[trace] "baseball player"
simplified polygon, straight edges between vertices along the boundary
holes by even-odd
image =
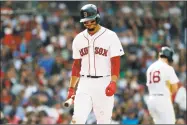
[[[99,25],[100,19],[99,11],[95,5],[91,4],[87,4],[82,7],[80,12],[81,16],[80,22],[82,23],[86,29],[80,33],[74,38],[72,46],[73,53],[73,57],[74,61],[72,67],[72,75],[70,80],[70,84],[68,92],[68,99],[72,97],[72,95],[75,95],[74,103],[74,111],[71,123],[74,124],[85,124],[88,116],[92,109],[93,109],[98,124],[109,124],[111,121],[112,112],[114,103],[114,95],[116,91],[116,82],[119,75],[120,65],[120,58],[124,53],[124,52],[118,37],[117,37],[116,33],[106,28]],[[76,92],[76,96],[75,93],[75,86],[79,80],[78,86]]]
[[[171,95],[177,91],[177,86],[179,81],[178,77],[177,77],[173,67],[169,65],[171,64],[173,60],[172,57],[174,53],[174,52],[171,48],[164,46],[166,47],[162,47],[160,53],[159,51],[159,56],[158,60],[151,65],[150,66],[147,70],[147,85],[149,93],[149,98],[147,102],[147,106],[155,124],[175,124],[175,115],[174,110],[171,99]]]

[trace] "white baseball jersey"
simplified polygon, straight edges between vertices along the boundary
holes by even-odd
[[[86,29],[82,32],[77,35],[74,40],[73,43],[72,47],[73,51],[73,58],[76,59],[82,59],[80,75],[85,75],[100,76],[104,76],[111,75],[111,67],[110,58],[116,56],[120,56],[124,54],[124,52],[120,41],[115,32],[101,26],[101,28],[98,32],[91,36]]]
[[[170,96],[170,92],[167,86],[166,81],[171,81],[171,83],[175,83],[179,82],[179,80],[173,68],[174,67],[172,67],[160,60],[159,60],[155,62],[148,68],[147,73],[147,81],[146,85],[148,86],[149,93],[152,94],[162,94],[168,96]]]
[[[114,96],[109,97],[105,95],[105,91],[106,87],[110,84],[111,78],[111,77],[107,75],[111,75],[111,66],[110,59],[111,57],[120,56],[124,54],[124,52],[120,42],[115,32],[112,31],[103,27],[101,27],[101,28],[98,32],[91,36],[88,33],[87,29],[77,35],[74,40],[72,45],[73,49],[73,58],[76,59],[81,59],[81,68],[80,75],[103,76],[107,76],[105,77],[96,78],[80,77],[80,79],[78,85],[74,102],[74,107],[73,120],[71,120],[77,123],[75,124],[85,124],[88,116],[92,109],[93,109],[95,115],[97,120],[97,124],[109,124],[111,120],[114,103]],[[84,110],[81,108],[84,107]]]

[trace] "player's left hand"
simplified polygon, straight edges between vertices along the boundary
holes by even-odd
[[[105,91],[106,96],[111,96],[115,94],[116,92],[116,82],[112,81],[111,81],[109,85],[107,87]]]

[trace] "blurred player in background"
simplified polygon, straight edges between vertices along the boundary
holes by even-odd
[[[175,115],[173,106],[171,98],[171,95],[177,91],[178,85],[179,80],[175,72],[173,67],[169,64],[171,64],[173,60],[172,57],[174,53],[174,52],[171,48],[167,47],[162,47],[160,52],[158,60],[151,65],[150,66],[147,71],[147,83],[149,94],[149,98],[147,103],[149,111],[153,119],[155,124],[175,124],[176,120],[175,119]]]

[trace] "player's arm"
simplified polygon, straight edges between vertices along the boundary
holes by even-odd
[[[167,84],[167,85],[171,93],[171,94],[175,94],[178,90],[178,86],[179,82],[175,83],[172,83],[172,82],[168,80],[167,82],[166,80]]]
[[[169,87],[171,94],[175,94],[177,92],[178,88],[178,83],[180,82],[175,72],[173,67],[172,66],[169,70],[168,76],[169,74],[168,79],[166,82],[169,86]]]
[[[120,68],[120,56],[114,56],[116,57],[112,57],[111,60],[111,81],[117,82],[118,76],[119,76]]]
[[[174,95],[177,93],[178,89],[178,81],[177,83],[171,82],[169,80],[167,81],[166,81],[168,89],[169,88],[171,95],[171,101],[174,102],[173,94]]]
[[[71,98],[72,95],[75,95],[75,90],[74,90],[76,86],[76,84],[77,84],[80,77],[81,62],[81,59],[74,59],[74,61],[72,67],[72,74],[71,75],[69,88],[68,93],[68,99]]]
[[[72,67],[72,72],[70,80],[70,87],[75,88],[76,85],[79,79],[80,75],[81,61],[81,59],[74,59],[74,61]]]
[[[178,83],[172,83],[171,86],[171,93],[174,94],[178,91]]]
[[[123,48],[119,39],[116,33],[112,34],[111,33],[111,37],[110,39],[112,42],[110,48],[110,55],[111,59],[110,57],[111,65],[111,81],[109,85],[107,87],[105,91],[105,92],[107,96],[111,96],[115,94],[117,87],[116,82],[117,82],[120,70],[120,56],[124,55],[124,53]]]
[[[117,82],[118,76],[119,76],[120,68],[120,58],[123,54],[124,56],[124,53],[123,48],[119,39],[116,33],[115,33],[113,34],[112,34],[110,39],[112,42],[110,48],[110,53],[111,59],[110,57],[111,65],[111,81]]]
[[[109,85],[107,87],[105,91],[105,92],[107,96],[111,96],[115,94],[116,90],[116,85],[117,87],[116,83],[119,75],[120,67],[120,56],[114,56],[116,57],[112,57],[111,60],[111,81]]]

